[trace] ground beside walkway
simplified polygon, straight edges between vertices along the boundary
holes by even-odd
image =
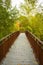
[[[30,45],[30,41],[29,43],[28,40],[26,37],[25,33],[21,33],[16,40],[9,50],[9,51],[6,56],[6,58],[2,61],[1,65],[38,65],[38,63],[37,63],[33,53],[33,51]]]

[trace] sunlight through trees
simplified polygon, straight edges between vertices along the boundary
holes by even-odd
[[[42,2],[41,3],[39,2],[39,4],[38,4],[38,0],[23,0],[23,2],[20,2],[18,1],[20,3],[20,5],[18,4],[18,7],[16,3],[15,6],[12,8],[12,4],[11,4],[12,1],[11,0],[5,0],[4,2],[3,0],[0,0],[0,40],[3,37],[13,32],[15,32],[15,31],[29,31],[32,32],[33,34],[36,35],[37,37],[43,41],[43,5]],[[24,2],[24,3],[23,2]],[[14,3],[13,4],[14,4]],[[37,4],[38,4],[38,5]]]

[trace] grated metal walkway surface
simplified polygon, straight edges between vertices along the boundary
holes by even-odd
[[[9,51],[6,56],[2,61],[0,65],[38,65],[37,61],[36,60],[32,49],[30,43],[26,37],[25,33],[21,33],[16,40],[9,50]]]

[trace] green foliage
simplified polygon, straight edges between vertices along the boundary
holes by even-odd
[[[0,4],[0,40],[3,37],[15,31],[14,29],[14,22],[15,22],[15,19],[18,19],[16,18],[17,17],[17,14],[18,13],[16,7],[13,10],[10,10],[10,11],[7,10],[10,8],[8,6],[11,6],[7,4],[10,4],[10,0],[8,1],[8,0],[5,0],[5,2],[4,3],[6,3],[6,5],[5,6],[3,6],[3,2],[1,0],[0,3],[2,3],[2,4]],[[8,6],[7,6],[8,5]]]
[[[32,33],[33,33],[39,38],[42,40],[43,40],[43,14],[39,13],[36,14],[36,15],[29,18],[30,20],[29,19],[30,26],[32,29]]]
[[[11,0],[5,0],[5,4],[7,9],[11,7],[11,6],[10,3],[11,5]]]
[[[21,4],[21,7],[20,7],[21,11],[18,11],[16,7],[14,7],[13,9],[11,9],[11,0],[5,0],[5,2],[3,3],[3,0],[0,0],[0,40],[3,37],[15,31],[26,31],[26,30],[31,32],[36,35],[37,37],[43,41],[43,7],[41,5],[39,7],[42,10],[40,12],[36,12],[37,10],[36,10],[36,6],[35,5],[36,5],[37,0],[25,0],[25,4]],[[34,14],[35,11],[35,14]],[[21,13],[19,14],[19,13]],[[21,12],[22,11],[22,12]],[[32,11],[33,11],[33,12]],[[33,16],[34,15],[34,16]]]
[[[43,7],[41,6],[41,4],[39,5],[39,9],[40,11],[38,11],[38,8],[36,9],[36,4],[38,2],[37,0],[25,0],[25,4],[23,4],[21,5],[21,9],[23,11],[23,15],[25,13],[26,14],[23,20],[23,16],[20,18],[21,20],[20,21],[22,20],[22,27],[21,28],[23,27],[23,30],[28,30],[31,31],[33,34],[35,34],[39,39],[43,40]],[[28,22],[26,20],[28,20]],[[35,15],[33,16],[33,15]],[[25,18],[25,17],[27,17]],[[26,18],[28,18],[26,19]],[[24,22],[24,23],[23,22]]]
[[[6,11],[6,8],[4,8],[3,6],[0,6],[0,39],[2,36],[5,36],[7,33],[6,30],[8,31],[7,29],[8,23],[7,20],[10,19],[8,18],[9,16],[8,12]],[[5,31],[5,32],[4,32]],[[5,34],[4,34],[5,33]]]
[[[23,5],[25,4],[23,4],[22,3],[20,8],[22,9],[22,13],[25,14],[27,14],[28,15],[31,10],[30,6],[27,4]]]
[[[20,15],[19,20],[21,24],[20,30],[22,31],[22,28],[25,32],[27,25],[28,27],[28,20],[25,16],[21,16]]]
[[[36,0],[24,0],[29,3],[27,4],[31,4],[34,8],[36,2],[38,1]]]

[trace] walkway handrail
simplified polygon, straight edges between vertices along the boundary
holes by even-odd
[[[9,37],[14,33],[16,32],[13,32],[9,34],[0,39],[0,42],[4,40],[4,39]]]
[[[9,37],[15,33],[17,32],[12,32],[12,33],[9,34],[0,39],[0,45],[1,45],[3,40],[5,39],[8,40],[6,39],[11,38]],[[16,31],[18,32],[20,31]]]
[[[35,35],[28,31],[26,31],[26,35],[31,45],[31,47],[32,47],[36,58],[39,63],[39,65],[43,65],[43,42],[36,37]]]
[[[14,32],[6,36],[0,40],[0,63],[1,61],[5,56],[6,54],[9,50],[9,49],[19,34],[21,32],[17,31],[18,32]]]
[[[43,50],[43,41],[42,41],[31,32],[27,31],[26,31],[37,43]]]

